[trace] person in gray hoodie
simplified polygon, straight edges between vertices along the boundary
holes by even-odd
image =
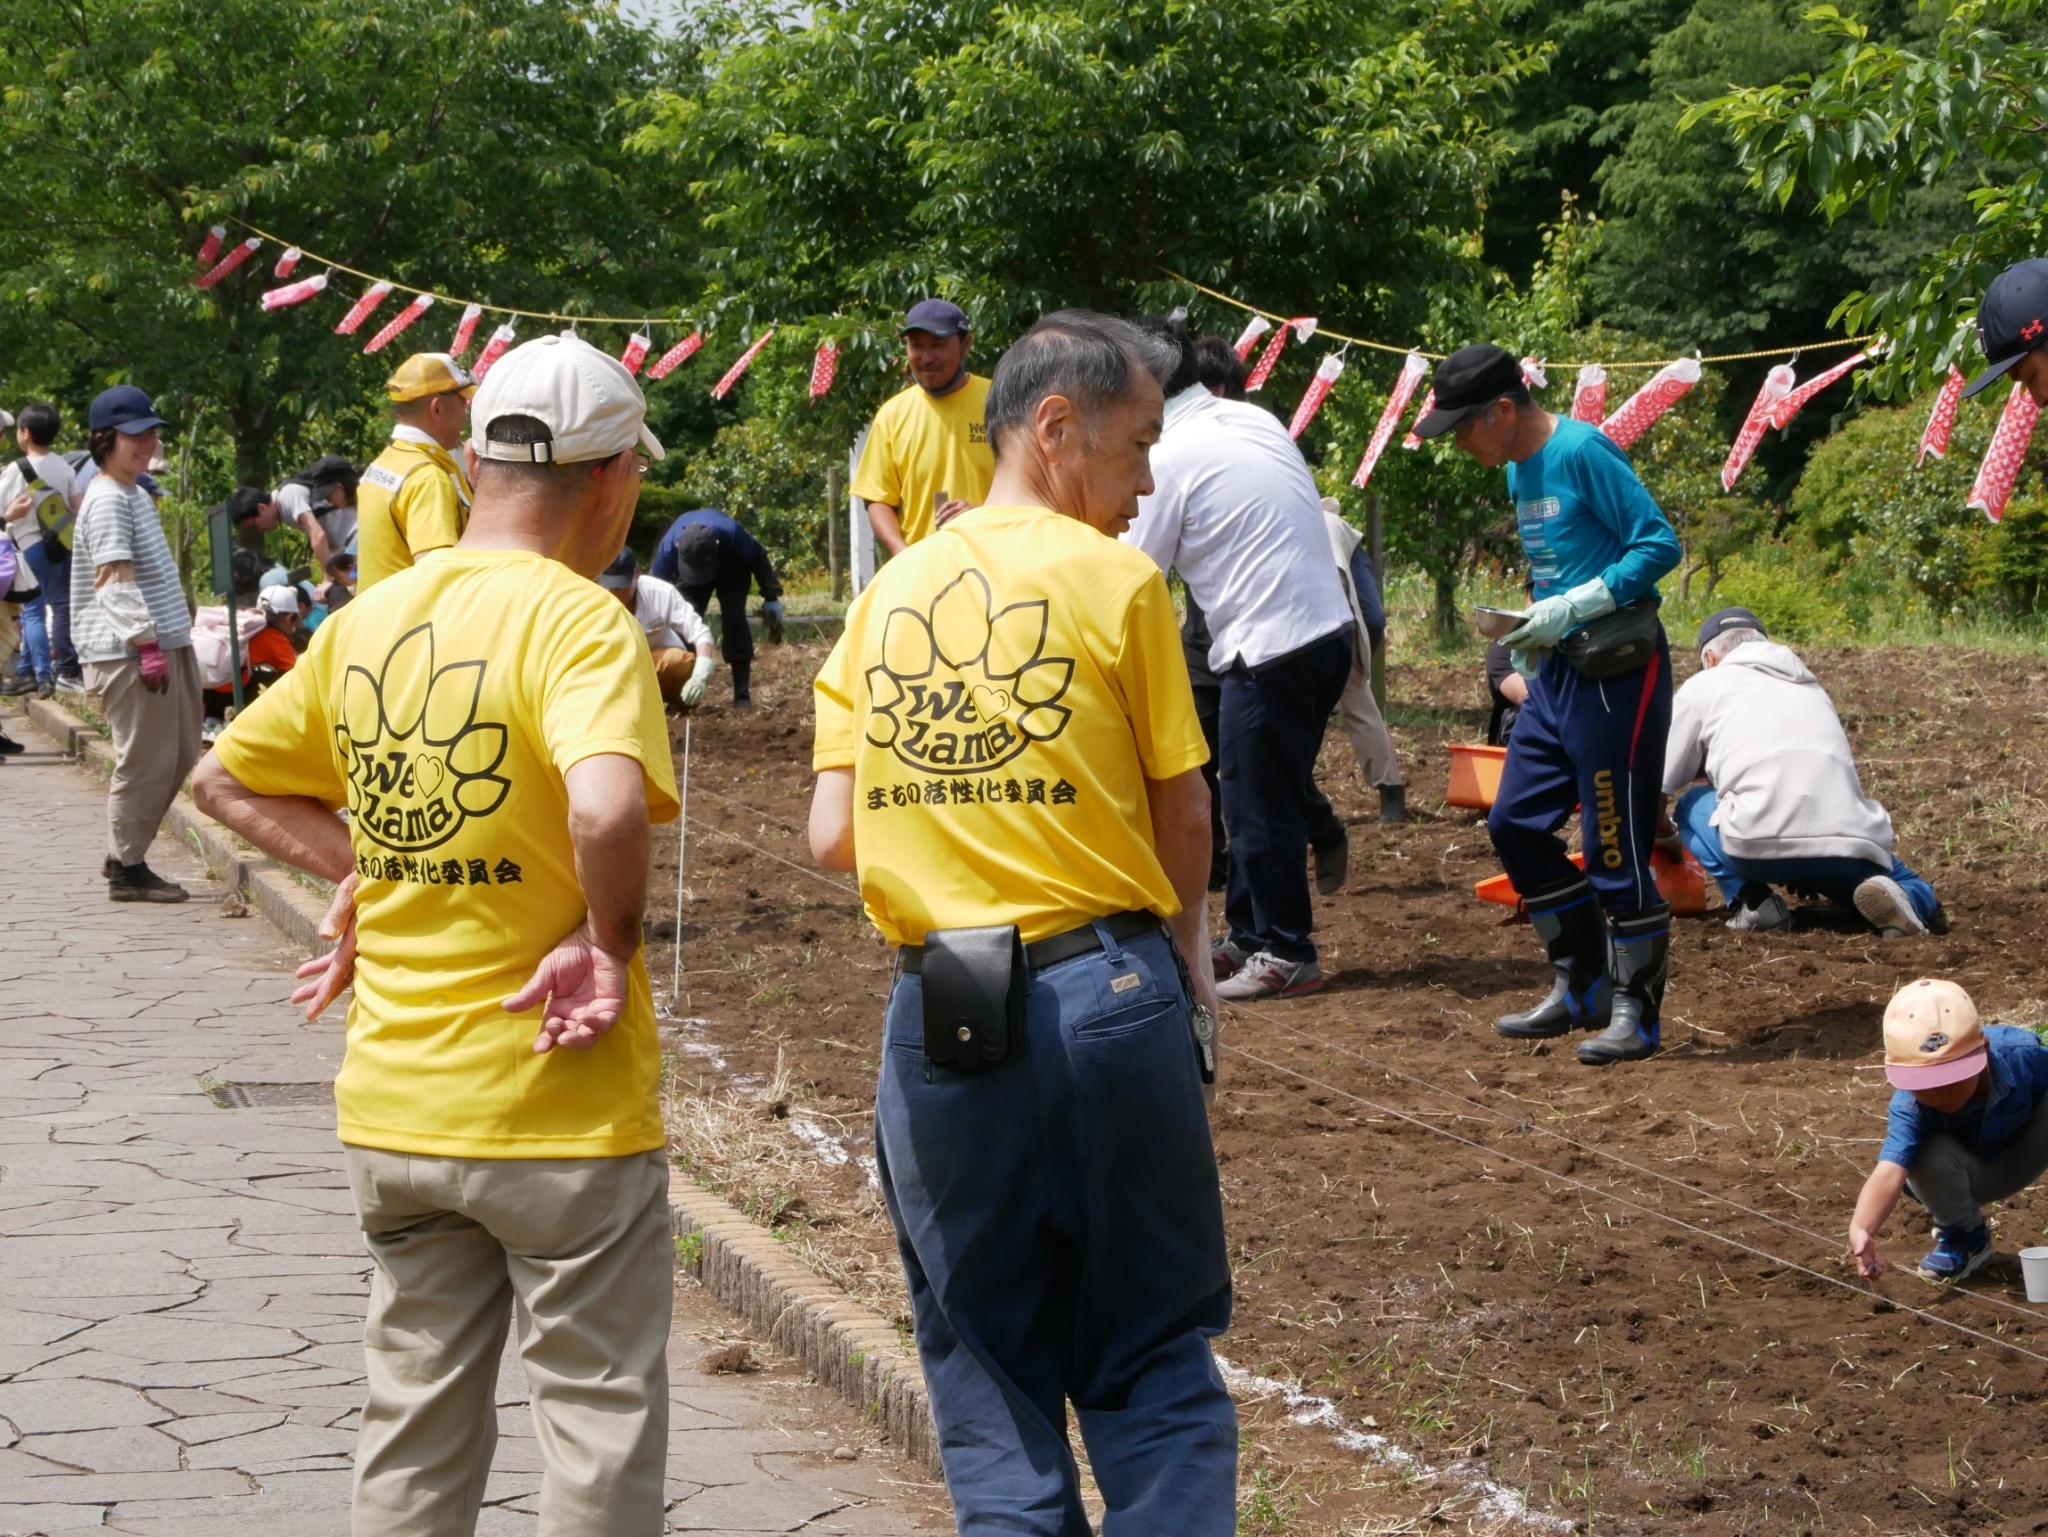
[[[1730,911],[1729,929],[1764,931],[1790,927],[1791,913],[1777,886],[1813,893],[1853,908],[1886,938],[1946,931],[1947,922],[1931,885],[1896,858],[1892,823],[1884,807],[1863,792],[1848,739],[1826,691],[1792,649],[1770,640],[1761,621],[1745,608],[1726,608],[1706,618],[1698,638],[1702,669],[1675,693],[1663,783],[1664,794],[1680,796],[1660,831],[1682,842],[1716,882]],[[1703,772],[1708,783],[1687,788]]]

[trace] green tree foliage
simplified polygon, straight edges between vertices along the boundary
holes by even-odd
[[[1363,7],[1336,0],[1249,0],[1225,6],[1170,0],[1073,0],[1024,10],[992,1],[852,0],[795,11],[773,0],[715,0],[694,15],[701,73],[647,100],[638,146],[681,167],[705,216],[708,303],[853,334],[861,343],[847,391],[870,409],[893,378],[889,340],[906,299],[942,292],[969,308],[984,344],[999,344],[1045,310],[1076,303],[1117,310],[1164,292],[1164,267],[1336,317],[1418,316],[1424,290],[1446,272],[1469,268],[1482,189],[1506,150],[1493,128],[1511,88],[1541,66],[1540,52],[1502,37],[1499,0]]]
[[[1938,188],[1951,174],[1975,179],[1966,196],[1975,216],[1922,255],[1908,276],[1848,295],[1837,315],[1854,330],[1882,329],[1897,345],[1870,383],[1879,398],[1904,398],[1925,387],[1963,354],[1967,321],[1987,280],[2009,261],[2041,253],[2048,230],[2048,141],[2041,118],[2048,105],[2048,23],[2041,0],[1960,0],[1935,12],[1936,30],[1926,46],[1907,46],[1826,4],[1807,16],[1815,34],[1835,47],[1821,67],[1769,84],[1751,83],[1693,109],[1687,118],[1723,124],[1740,144],[1751,185],[1785,208],[1804,194],[1830,222],[1860,212],[1883,225],[1916,188]]]
[[[114,379],[141,383],[182,428],[223,434],[235,476],[263,480],[302,453],[361,444],[374,430],[377,385],[407,344],[445,346],[456,315],[433,311],[388,355],[363,359],[360,345],[399,305],[394,299],[353,340],[331,334],[343,299],[365,285],[343,277],[323,300],[265,315],[256,303],[280,250],[272,245],[214,290],[195,289],[192,255],[209,223],[239,217],[350,264],[409,282],[532,309],[638,314],[676,299],[688,250],[674,230],[687,200],[660,168],[624,151],[621,99],[652,88],[665,60],[659,41],[600,4],[569,0],[382,0],[17,0],[0,41],[0,317],[15,391],[50,391],[74,404]]]
[[[1587,199],[1597,190],[1599,169],[1626,141],[1634,120],[1629,109],[1662,87],[1647,67],[1652,45],[1687,16],[1691,0],[1590,0],[1540,4],[1520,5],[1507,22],[1511,34],[1551,47],[1550,69],[1516,85],[1504,129],[1515,150],[1489,191],[1485,225],[1485,256],[1517,281],[1526,281],[1542,255],[1541,230],[1555,217],[1560,191]]]
[[[1970,486],[1999,418],[1995,404],[1965,403],[1957,417],[1946,458],[1913,463],[1931,405],[1931,396],[1899,409],[1869,409],[1817,447],[1790,504],[1796,533],[1817,548],[1826,563],[1822,578],[1839,582],[1858,593],[1867,607],[1906,600],[1937,620],[1979,608],[2025,617],[2043,612],[2048,561],[2048,483],[2043,480],[2041,451],[2033,452],[1999,525],[1965,506]]]

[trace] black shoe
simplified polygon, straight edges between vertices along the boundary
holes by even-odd
[[[15,755],[26,751],[25,745],[0,733],[0,757]]]
[[[18,673],[0,694],[10,697],[17,697],[37,692],[38,682],[32,673]]]
[[[121,902],[182,903],[190,898],[185,888],[163,879],[150,869],[146,863],[118,866],[108,882],[109,900]]]
[[[1589,883],[1582,876],[1569,885],[1533,899],[1542,906],[1530,912],[1531,923],[1557,971],[1549,995],[1534,1008],[1500,1017],[1494,1025],[1498,1034],[1509,1039],[1540,1039],[1565,1035],[1575,1029],[1595,1029],[1608,1022],[1612,993],[1607,974],[1608,935],[1605,918]]]
[[[54,697],[55,691],[54,681],[44,680],[38,682],[35,686],[35,695],[42,700],[48,700]]]
[[[117,879],[120,874],[122,866],[114,856],[108,855],[103,858],[102,875],[103,879],[110,881]]]
[[[1576,1054],[1581,1062],[1591,1066],[1648,1059],[1659,1052],[1661,1008],[1668,972],[1670,907],[1660,907],[1612,917],[1609,963],[1614,989],[1610,1021],[1605,1031],[1580,1045]]]
[[[1405,804],[1405,785],[1385,785],[1377,787],[1380,803],[1379,821],[1383,824],[1408,824],[1413,820]]]
[[[735,711],[750,712],[755,708],[750,695],[746,696],[736,696],[732,707]]]
[[[1340,831],[1337,841],[1314,847],[1315,884],[1318,895],[1334,895],[1345,883],[1348,872],[1348,837]]]

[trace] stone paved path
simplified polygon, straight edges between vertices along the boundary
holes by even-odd
[[[151,864],[195,889],[192,903],[168,908],[108,904],[99,875],[105,799],[97,781],[42,750],[0,766],[0,819],[10,848],[0,878],[0,1535],[99,1529],[158,1537],[324,1537],[347,1532],[350,1461],[362,1381],[360,1339],[367,1270],[333,1131],[331,1104],[223,1109],[221,1084],[296,1085],[316,1100],[339,1062],[339,1024],[305,1025],[287,1003],[293,957],[261,918],[225,918],[194,859],[160,839]],[[693,1364],[737,1329],[696,1286],[678,1292],[669,1518],[671,1531],[896,1533],[949,1526],[929,1484],[874,1441],[859,1418],[785,1365],[757,1375],[701,1377]],[[516,1361],[508,1357],[499,1392],[502,1432],[481,1533],[533,1533],[540,1464]],[[40,749],[48,744],[14,716],[9,731]]]

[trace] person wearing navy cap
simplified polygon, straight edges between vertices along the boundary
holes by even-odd
[[[673,586],[699,616],[708,616],[711,598],[718,598],[721,652],[732,675],[734,708],[752,709],[750,682],[754,646],[747,607],[751,588],[758,583],[763,601],[762,618],[770,642],[781,644],[784,633],[783,587],[766,547],[734,519],[718,509],[703,508],[684,513],[672,523],[659,542],[649,568],[653,577]]]
[[[176,564],[144,481],[160,445],[158,429],[165,424],[142,389],[120,385],[96,396],[88,415],[90,455],[98,471],[89,484],[75,521],[70,570],[71,639],[111,732],[116,762],[109,786],[109,850],[104,869],[111,901],[183,902],[189,893],[150,870],[145,856],[165,814],[200,753],[203,712],[201,675],[192,649],[190,619]]]
[[[1965,387],[1963,397],[1973,396],[2008,374],[2028,389],[2037,405],[2048,406],[2048,259],[2033,258],[2010,265],[1991,283],[1980,304],[1977,320],[1980,344],[1989,366]]]
[[[1457,447],[1486,467],[1505,469],[1534,597],[1517,628],[1502,637],[1530,688],[1515,725],[1487,831],[1557,972],[1550,993],[1537,1007],[1499,1019],[1495,1030],[1512,1040],[1560,1036],[1582,1028],[1601,1032],[1579,1045],[1578,1060],[1595,1067],[1656,1054],[1668,963],[1670,913],[1649,865],[1662,805],[1660,789],[1672,704],[1668,646],[1658,616],[1657,580],[1676,566],[1682,552],[1675,534],[1619,447],[1597,428],[1535,407],[1514,354],[1483,343],[1462,348],[1437,365],[1433,407],[1414,427],[1423,439],[1453,433]],[[1585,869],[1574,868],[1556,831],[1579,809]]]
[[[1848,737],[1825,689],[1794,651],[1769,639],[1763,621],[1749,609],[1730,606],[1707,617],[1696,642],[1702,668],[1675,694],[1663,781],[1665,796],[1678,795],[1674,819],[1659,829],[1667,841],[1681,841],[1718,885],[1730,914],[1725,926],[1738,931],[1783,931],[1792,925],[1791,909],[1774,886],[1813,892],[1856,911],[1886,939],[1947,931],[1948,923],[1932,887],[1894,854],[1894,824],[1883,806],[1864,793]]]
[[[915,383],[884,404],[874,419],[851,490],[865,501],[875,536],[891,556],[930,534],[952,516],[984,501],[995,470],[984,419],[990,379],[967,371],[972,329],[965,312],[949,301],[931,297],[912,306],[905,319],[906,366]]]

